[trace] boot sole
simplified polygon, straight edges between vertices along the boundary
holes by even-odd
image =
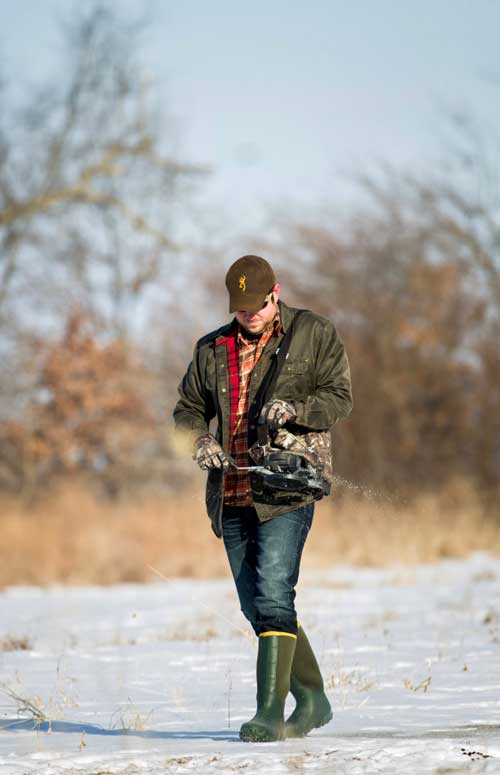
[[[271,742],[280,741],[285,739],[284,729],[277,735],[264,727],[253,725],[255,726],[242,727],[239,734],[240,740],[244,742]]]
[[[290,732],[285,723],[285,738],[295,738],[304,737],[310,732],[314,729],[318,729],[327,724],[333,719],[333,712],[329,712],[317,722],[307,728],[303,731],[298,732],[294,731],[293,726]]]

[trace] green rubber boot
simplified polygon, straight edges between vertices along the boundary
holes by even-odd
[[[241,741],[266,742],[281,740],[285,738],[284,723],[284,710],[286,698],[290,688],[290,672],[298,636],[288,633],[267,632],[259,635],[258,651],[256,672],[257,678],[257,712],[251,720],[243,724],[240,730],[240,737]]]
[[[306,735],[314,728],[320,727],[328,723],[333,717],[332,709],[324,690],[323,679],[315,655],[303,629],[299,624],[296,647],[291,672],[290,689],[297,703],[295,709],[285,723],[285,737],[302,737]]]

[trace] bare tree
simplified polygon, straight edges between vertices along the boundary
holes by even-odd
[[[8,402],[7,413],[32,381],[18,378],[29,371],[31,332],[58,335],[75,303],[93,315],[109,336],[140,336],[144,310],[159,289],[167,300],[172,264],[178,265],[182,251],[175,228],[192,188],[206,171],[179,159],[173,119],[158,107],[162,102],[140,57],[140,40],[148,26],[143,22],[125,20],[111,4],[99,3],[73,11],[71,20],[62,26],[66,54],[56,78],[26,95],[22,106],[14,109],[5,88],[1,89],[0,134],[0,328],[5,375],[0,390],[0,402]]]
[[[99,4],[82,13],[65,28],[67,55],[59,80],[29,96],[28,103],[10,119],[8,110],[2,110],[0,139],[0,302],[3,306],[16,291],[48,294],[53,301],[56,288],[77,297],[123,330],[133,303],[154,283],[179,247],[174,236],[174,214],[186,186],[200,174],[201,169],[177,160],[171,120],[155,109],[151,80],[138,58],[139,24],[122,21],[110,6]]]

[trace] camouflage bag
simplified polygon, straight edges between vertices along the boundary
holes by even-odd
[[[321,432],[311,432],[299,435],[295,435],[281,427],[272,437],[266,445],[256,442],[249,450],[249,454],[256,464],[262,467],[262,471],[251,473],[252,487],[255,501],[263,503],[295,503],[306,493],[317,500],[330,493],[332,479],[331,444],[331,435],[329,431]]]

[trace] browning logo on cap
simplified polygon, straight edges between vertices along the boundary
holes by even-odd
[[[272,290],[276,283],[275,275],[271,266],[264,258],[253,255],[246,255],[241,257],[231,265],[226,275],[226,286],[229,292],[229,312],[244,310],[250,312],[256,312],[262,308],[268,295]]]

